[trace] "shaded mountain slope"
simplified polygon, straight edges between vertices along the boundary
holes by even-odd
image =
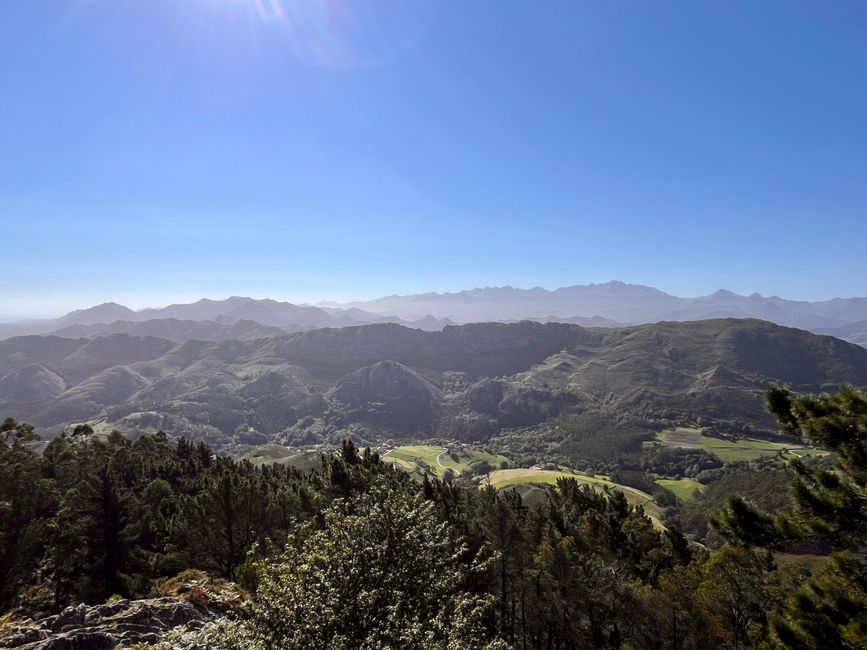
[[[47,404],[59,397],[65,391],[65,382],[60,376],[43,366],[36,364],[31,364],[11,373],[0,380],[0,401],[12,404],[18,403],[25,404]]]
[[[223,300],[203,299],[193,303],[172,305],[162,308],[153,308],[136,311],[115,303],[106,303],[85,309],[76,310],[56,319],[33,320],[14,323],[0,323],[0,339],[33,334],[54,334],[65,337],[89,337],[122,333],[137,336],[157,336],[180,342],[195,339],[219,341],[237,339],[248,339],[279,334],[283,331],[292,331],[328,327],[339,327],[381,323],[394,323],[425,330],[438,330],[452,322],[447,319],[439,319],[426,314],[408,321],[392,315],[374,314],[360,309],[324,308],[266,299],[257,299],[236,296]]]
[[[867,320],[862,320],[842,325],[838,325],[831,327],[825,327],[817,329],[817,333],[838,337],[858,344],[867,347]]]
[[[392,429],[396,428],[411,433],[427,431],[432,432],[435,422],[436,408],[442,397],[440,389],[418,373],[398,362],[386,360],[361,368],[342,377],[326,395],[341,405],[349,407],[344,417],[348,421],[359,420]]]
[[[722,430],[771,431],[760,397],[769,384],[786,384],[799,391],[831,390],[844,383],[867,385],[867,350],[841,340],[754,320],[720,319],[694,322],[669,322],[620,328],[587,328],[563,323],[480,323],[427,332],[389,324],[310,330],[251,340],[174,342],[159,338],[116,335],[86,339],[19,337],[0,342],[0,411],[49,429],[81,420],[98,421],[131,432],[163,429],[172,434],[208,440],[216,445],[254,444],[274,440],[311,443],[361,431],[369,438],[422,435],[483,439],[508,429],[541,426],[568,414],[611,413],[655,426],[662,421],[693,422],[699,419]]]
[[[152,319],[139,322],[124,320],[86,325],[80,324],[70,325],[52,332],[53,335],[69,338],[90,338],[115,334],[127,334],[131,336],[152,336],[179,342],[191,340],[219,341],[234,340],[246,340],[282,334],[284,330],[280,328],[261,324],[252,320],[241,320],[228,324],[205,320],[180,320],[172,318]]]

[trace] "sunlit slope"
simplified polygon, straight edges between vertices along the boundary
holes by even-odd
[[[558,480],[567,478],[589,486],[598,491],[607,492],[614,490],[622,492],[630,504],[643,507],[646,514],[654,520],[655,524],[659,525],[662,514],[661,510],[650,495],[637,489],[612,482],[606,478],[598,476],[593,476],[578,472],[525,468],[507,469],[495,471],[482,481],[482,485],[490,485],[498,489],[503,489],[523,485],[556,485]]]
[[[383,458],[386,462],[390,462],[407,471],[421,475],[427,471],[442,479],[448,470],[457,475],[468,473],[472,475],[484,473],[497,468],[508,461],[504,456],[491,454],[480,449],[464,446],[456,446],[451,449],[436,445],[411,445],[398,447],[386,453]]]

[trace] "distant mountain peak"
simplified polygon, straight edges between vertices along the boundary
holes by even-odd
[[[578,284],[549,290],[542,287],[521,288],[510,285],[479,287],[454,292],[395,295],[362,302],[299,304],[268,298],[260,299],[237,295],[222,299],[203,298],[193,302],[135,311],[115,302],[107,302],[51,320],[0,324],[0,340],[19,335],[61,332],[65,335],[87,336],[116,331],[165,333],[173,340],[185,340],[192,336],[223,338],[238,321],[253,321],[263,328],[245,325],[238,328],[239,335],[256,336],[272,332],[272,327],[290,331],[380,323],[396,323],[423,330],[438,330],[451,323],[504,322],[531,320],[569,322],[592,327],[606,327],[662,321],[688,321],[730,317],[755,318],[818,332],[833,331],[862,344],[865,330],[861,324],[867,319],[867,298],[843,298],[814,302],[757,294],[741,295],[724,288],[699,297],[679,297],[649,286],[612,280],[600,283]],[[160,320],[147,326],[139,326],[151,320]]]
[[[727,299],[738,298],[743,297],[729,290],[725,289],[720,289],[713,293],[710,297],[718,299]]]
[[[87,325],[104,322],[111,322],[124,319],[134,319],[136,316],[136,312],[129,308],[114,302],[107,302],[93,307],[72,311],[60,319],[64,325],[80,324]]]
[[[88,312],[103,311],[112,310],[133,311],[125,306],[115,302],[110,301],[88,308],[80,309],[70,312],[66,315],[71,315]]]

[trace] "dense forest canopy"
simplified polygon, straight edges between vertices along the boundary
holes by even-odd
[[[0,606],[14,616],[41,617],[78,602],[99,603],[113,598],[144,598],[171,577],[193,568],[238,584],[251,595],[245,605],[198,631],[178,629],[164,643],[200,643],[205,647],[632,648],[789,647],[793,648],[864,647],[867,637],[865,578],[867,396],[850,387],[833,396],[795,396],[779,388],[767,393],[768,406],[790,434],[835,451],[836,467],[794,459],[788,467],[736,464],[720,476],[733,481],[766,472],[794,488],[774,514],[765,514],[753,502],[736,497],[709,514],[717,541],[710,546],[688,541],[675,524],[703,512],[699,504],[672,510],[666,527],[660,528],[619,492],[604,494],[566,477],[531,502],[513,490],[482,489],[459,481],[416,480],[348,440],[306,472],[276,463],[257,466],[217,455],[203,443],[171,442],[164,434],[146,435],[133,442],[118,433],[99,437],[86,425],[53,439],[40,454],[33,450],[34,428],[7,418],[0,428]]]

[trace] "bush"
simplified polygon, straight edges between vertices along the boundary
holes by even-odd
[[[486,646],[484,619],[489,615],[493,597],[468,594],[461,590],[470,570],[458,560],[467,550],[453,535],[447,523],[438,521],[434,504],[417,495],[377,488],[349,502],[336,503],[323,512],[322,529],[313,522],[302,524],[292,535],[281,554],[257,563],[259,588],[244,620],[223,629],[208,628],[200,634],[197,647],[220,648],[331,648],[338,649],[396,647],[411,649],[481,648]]]

